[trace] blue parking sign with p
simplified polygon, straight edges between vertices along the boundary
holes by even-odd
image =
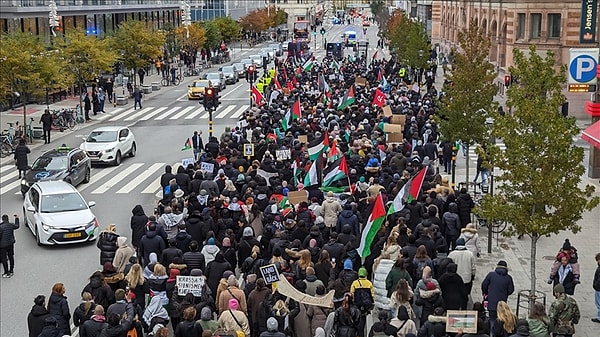
[[[569,76],[569,84],[596,84],[596,78],[599,48],[572,48],[570,51]]]

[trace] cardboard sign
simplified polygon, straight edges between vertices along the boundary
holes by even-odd
[[[181,163],[182,167],[187,168],[189,164],[194,164],[194,158],[184,158],[186,159],[182,159]]]
[[[288,148],[288,150],[276,150],[276,159],[279,160],[286,160],[291,158],[291,152]]]
[[[399,125],[386,123],[383,126],[383,131],[387,133],[402,133],[403,128],[402,125]]]
[[[192,293],[196,297],[200,297],[202,294],[202,288],[205,283],[205,278],[201,276],[184,276],[178,275],[176,278],[176,284],[178,291],[178,296],[184,296],[188,293]]]
[[[270,264],[265,266],[260,267],[260,271],[264,280],[267,285],[277,282],[280,280],[278,271],[275,265],[274,264]]]
[[[306,135],[299,135],[298,138],[299,142],[303,144],[308,144],[308,136]]]
[[[311,296],[301,292],[294,287],[289,283],[285,277],[274,284],[278,292],[283,295],[291,298],[300,303],[317,306],[329,308],[333,308],[334,305],[333,302],[335,290],[332,290],[324,296]]]
[[[392,117],[393,114],[392,113],[391,107],[388,105],[387,105],[383,107],[383,112],[384,116],[388,117]]]
[[[299,204],[304,201],[308,201],[307,191],[289,191],[287,196],[290,203],[290,204],[295,206]]]
[[[455,333],[462,329],[464,333],[477,334],[477,325],[478,315],[477,311],[448,310],[447,313],[446,332]]]
[[[390,123],[398,125],[405,125],[406,123],[406,115],[395,115],[391,118]]]
[[[253,157],[254,155],[254,144],[244,144],[244,156],[247,157]]]
[[[356,77],[355,82],[356,85],[365,86],[366,86],[367,82],[366,78],[362,77]]]
[[[201,166],[200,170],[202,171],[209,172],[214,172],[214,164],[212,163],[201,162]]]
[[[402,143],[403,141],[403,134],[399,133],[388,133],[387,136],[387,142],[390,143]]]

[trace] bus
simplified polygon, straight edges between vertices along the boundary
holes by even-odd
[[[298,42],[305,42],[310,43],[310,37],[309,30],[310,24],[308,20],[296,20],[298,21],[294,22],[294,26],[293,31],[294,37],[297,41]]]

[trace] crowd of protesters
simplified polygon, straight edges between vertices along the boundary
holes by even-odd
[[[515,288],[504,260],[479,283],[475,283],[475,260],[480,256],[477,229],[470,223],[473,201],[465,190],[456,191],[448,185],[449,140],[443,140],[437,127],[436,107],[440,96],[433,84],[434,71],[409,71],[393,57],[387,60],[355,55],[336,63],[333,59],[314,60],[310,70],[293,63],[276,62],[277,78],[265,91],[265,100],[249,110],[238,124],[218,137],[196,140],[198,160],[187,167],[166,167],[160,179],[163,195],[153,211],[134,205],[130,224],[109,225],[98,237],[101,270],[93,273],[81,293],[82,303],[72,313],[67,306],[64,285],[56,284],[46,306],[45,296],[38,296],[28,319],[30,336],[54,336],[50,330],[69,335],[71,318],[81,336],[221,336],[267,337],[446,336],[447,310],[477,310],[476,332],[460,336],[547,336],[550,330],[570,337],[580,316],[577,307],[558,280],[564,277],[558,264],[550,277],[557,280],[554,291],[560,303],[546,314],[543,306],[534,305],[528,321],[517,320],[506,301]],[[422,169],[427,171],[419,194],[398,212],[389,215],[370,244],[370,255],[361,258],[358,252],[363,230],[379,194],[387,205],[401,192],[403,186]],[[333,290],[334,296],[330,307],[302,303],[265,282],[259,268],[271,264],[297,291],[320,299]],[[321,170],[343,156],[347,162],[347,176],[323,190],[323,181],[304,184],[315,159],[323,162]],[[399,115],[406,117],[399,142],[389,142],[384,126]],[[201,280],[199,290],[182,295],[177,286],[177,276],[194,276]],[[390,107],[392,117],[383,113],[382,104],[373,104],[377,89],[385,93],[384,104]],[[288,194],[295,191],[306,191],[306,200],[291,205]],[[308,151],[318,140],[327,145],[314,159]],[[300,117],[283,121],[296,102],[300,105]],[[472,285],[480,286],[485,299],[470,299]],[[251,159],[242,152],[244,143],[255,144]],[[372,313],[375,323],[366,327],[366,317]],[[354,83],[359,76],[366,82]]]

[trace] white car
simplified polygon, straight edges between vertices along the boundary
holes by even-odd
[[[69,183],[62,181],[41,181],[32,185],[28,192],[24,195],[23,216],[26,225],[34,235],[38,245],[58,245],[96,240],[96,230],[98,226],[98,222],[90,207],[94,207],[95,201],[86,202],[79,192]]]
[[[85,151],[93,163],[107,163],[119,166],[123,156],[128,155],[133,158],[136,154],[136,145],[135,136],[129,128],[122,126],[108,126],[95,129],[86,137],[80,148]]]
[[[258,67],[262,67],[263,62],[262,60],[262,56],[260,55],[252,55],[248,56],[252,61],[254,65]]]

